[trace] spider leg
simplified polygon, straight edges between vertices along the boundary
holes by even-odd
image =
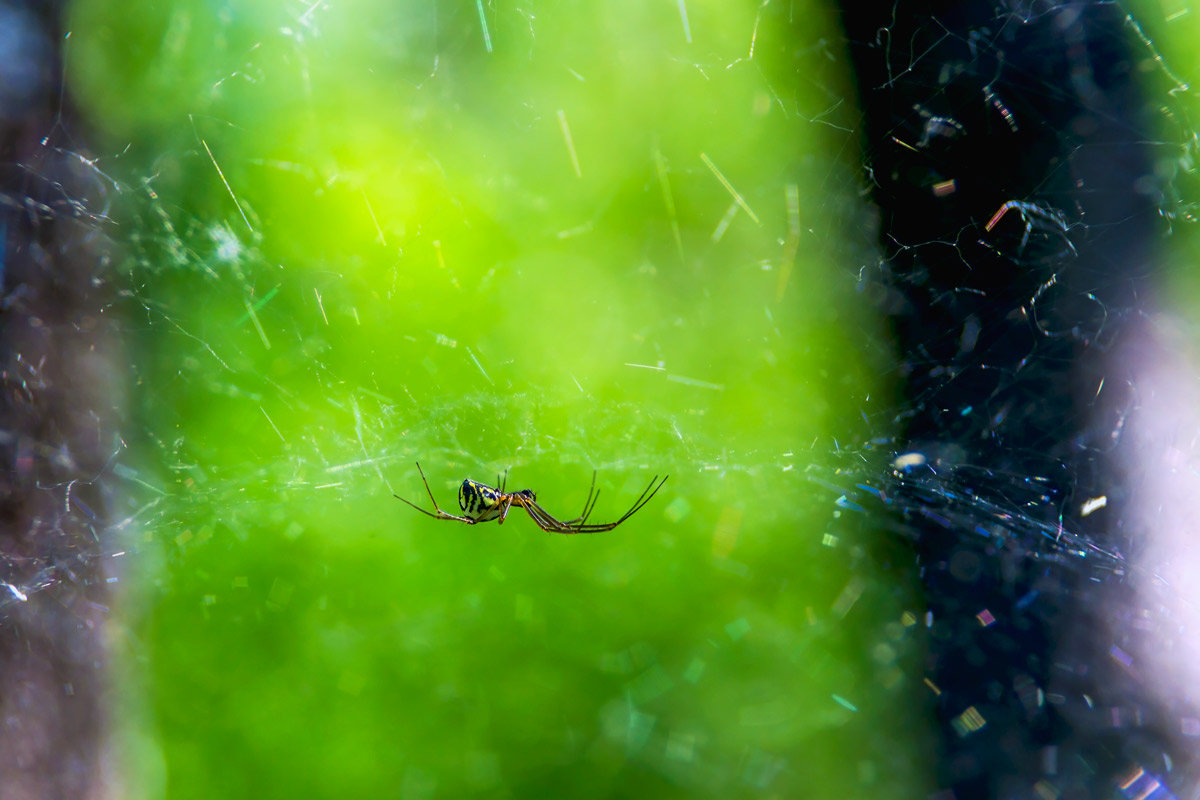
[[[583,511],[579,517],[564,522],[563,525],[573,525],[585,522],[594,507],[598,494],[595,490],[596,471],[594,470],[591,484],[587,498],[585,500]]]
[[[427,480],[418,462],[415,462],[416,466],[425,486],[428,495],[435,509],[441,514],[441,510],[434,497],[430,488]]]
[[[598,523],[590,524],[583,522],[570,526],[574,532],[585,533],[596,533],[611,530],[622,523],[647,504],[662,486],[669,476],[665,476],[655,485],[658,478],[656,474],[647,487],[626,513],[614,522],[610,523]]]
[[[436,513],[422,508],[398,495],[394,493],[394,497],[409,505],[420,512],[436,519],[460,521],[469,524],[476,524],[477,520],[466,517],[450,514],[437,507]]]
[[[409,505],[422,513],[436,518],[438,516],[436,513],[428,511],[405,499],[397,494],[393,494],[394,497]]]
[[[436,512],[431,512],[418,506],[410,501],[395,494],[393,496],[409,505],[422,513],[437,519],[460,521],[469,524],[475,524],[476,520],[466,517],[450,514],[442,510],[434,497],[427,481],[420,467],[419,462],[415,462],[417,467],[434,508]]]
[[[655,487],[654,483],[658,476],[656,475],[651,480],[646,489],[633,505],[617,522],[617,524],[627,519],[647,504],[657,492],[665,483],[669,475],[664,475],[661,481]]]
[[[592,478],[589,490],[588,497],[591,501],[590,506],[586,498],[583,511],[578,521],[584,523],[594,508],[595,503],[598,498],[598,491],[595,490],[595,486],[597,473],[594,468]]]
[[[567,521],[560,521],[535,502],[526,500],[521,503],[535,523],[545,531],[554,533],[569,534],[579,533],[578,525],[584,522],[591,513],[598,498],[598,493],[595,489],[596,472],[594,470],[590,488],[580,517]]]
[[[598,489],[592,496],[590,505],[586,505],[583,515],[577,520],[572,522],[572,524],[576,523],[580,524],[584,524],[593,511],[598,500],[599,493]]]
[[[534,501],[524,500],[521,504],[533,521],[544,531],[552,533],[569,534],[578,533],[574,526],[557,520]]]
[[[503,498],[500,503],[500,513],[496,523],[503,524],[512,505],[514,500],[513,495],[504,493]]]

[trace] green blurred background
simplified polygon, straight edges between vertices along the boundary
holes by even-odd
[[[122,302],[130,361],[125,562],[113,638],[117,756],[126,796],[142,798],[560,796],[924,797],[929,757],[919,656],[922,615],[901,550],[879,550],[836,503],[840,491],[881,466],[867,446],[891,389],[875,382],[889,349],[855,288],[858,267],[875,260],[840,36],[822,7],[691,0],[548,5],[406,2],[303,3],[78,0],[70,16],[67,81],[98,134],[98,168],[119,184],[116,237],[125,249]],[[435,521],[392,499],[392,492],[424,504],[417,459],[448,511],[464,476],[534,489],[551,514],[574,516],[598,470],[597,522],[617,518],[657,472],[671,478],[647,508],[610,534],[549,536],[517,512],[501,528]]]

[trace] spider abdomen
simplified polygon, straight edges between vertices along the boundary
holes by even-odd
[[[501,495],[496,489],[466,478],[460,486],[459,497],[459,505],[465,516],[479,522],[496,519],[500,514],[500,505]]]

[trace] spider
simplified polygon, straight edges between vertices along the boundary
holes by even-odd
[[[547,532],[564,534],[595,533],[609,531],[621,524],[646,504],[662,486],[668,476],[664,476],[656,485],[659,476],[654,476],[647,487],[627,512],[613,523],[588,523],[587,519],[594,508],[598,495],[595,489],[595,471],[581,517],[566,521],[559,521],[537,504],[535,492],[528,489],[512,492],[505,491],[507,472],[500,482],[500,487],[496,488],[468,479],[464,480],[459,490],[459,505],[464,515],[455,515],[443,511],[437,503],[418,462],[417,467],[435,510],[431,512],[397,495],[395,497],[431,517],[444,520],[454,520],[469,524],[496,520],[502,525],[511,507],[518,506],[525,510],[538,527]]]

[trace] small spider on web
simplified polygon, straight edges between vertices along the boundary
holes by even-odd
[[[661,482],[655,475],[647,487],[626,513],[612,523],[587,523],[598,498],[598,493],[595,489],[595,473],[580,517],[562,522],[537,505],[535,492],[528,489],[511,492],[505,490],[507,472],[499,481],[499,489],[466,478],[460,486],[458,499],[463,516],[451,514],[439,508],[418,461],[416,465],[435,510],[431,512],[395,494],[396,498],[427,515],[437,519],[458,521],[468,524],[497,520],[500,525],[504,522],[511,507],[516,506],[523,508],[534,522],[544,531],[563,534],[596,533],[612,530],[625,521],[649,502],[670,476],[663,476]]]

